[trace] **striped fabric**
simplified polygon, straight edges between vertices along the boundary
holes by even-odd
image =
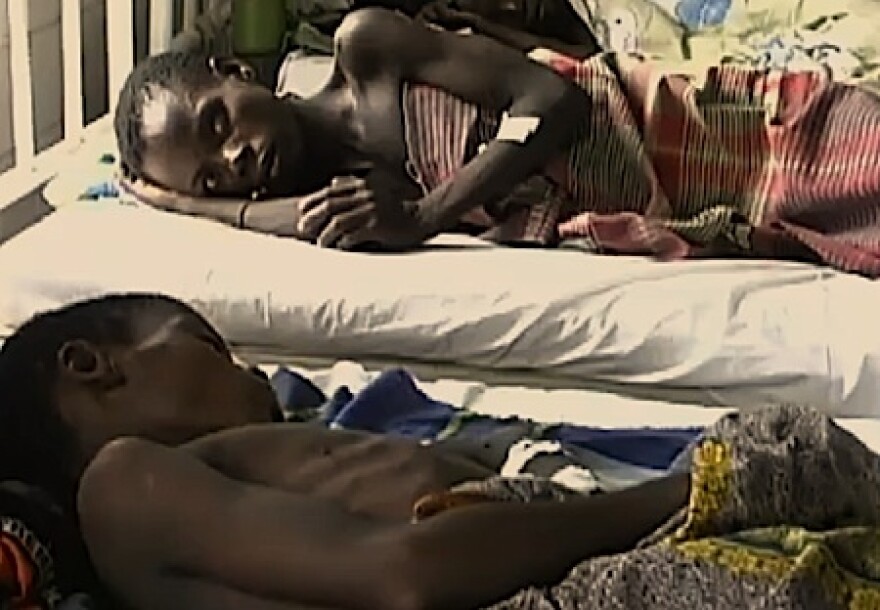
[[[583,131],[560,178],[577,215],[558,226],[561,239],[586,237],[601,251],[651,254],[664,258],[734,254],[813,261],[877,278],[880,273],[880,100],[872,93],[831,81],[824,73],[760,71],[726,65],[711,69],[702,88],[686,77],[653,72],[648,64],[599,57],[584,63],[553,55],[551,65],[583,86],[597,101],[599,118]]]
[[[487,236],[504,241],[568,242],[600,252],[652,255],[662,259],[732,255],[810,261],[874,277],[880,275],[880,100],[872,93],[832,81],[825,73],[764,71],[732,66],[712,67],[701,87],[688,77],[664,73],[649,64],[615,56],[601,56],[582,62],[545,51],[539,58],[589,92],[592,102],[571,151],[548,167],[545,178],[536,177],[511,194],[516,205],[488,209],[497,222]],[[495,119],[487,120],[476,108],[433,88],[409,87],[404,100],[407,140],[412,171],[427,191],[448,179],[497,128]]]
[[[497,117],[440,90],[424,85],[406,84],[404,88],[403,103],[404,134],[407,151],[407,172],[426,194],[447,180],[475,154],[480,144],[488,141],[494,137],[498,123]],[[491,226],[493,221],[479,208],[466,215],[462,220],[476,225]]]

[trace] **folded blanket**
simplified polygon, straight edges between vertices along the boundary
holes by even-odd
[[[880,609],[880,458],[818,411],[783,406],[746,415],[730,415],[708,430],[688,454],[692,475],[692,491],[688,507],[632,552],[584,561],[559,585],[545,589],[529,589],[498,605],[492,610],[573,610],[577,609],[678,610],[683,608],[744,609]],[[484,489],[513,501],[522,499],[515,482],[496,480],[482,483]],[[526,482],[528,496],[535,488],[534,482]]]
[[[616,55],[598,56],[581,62],[541,49],[531,54],[580,86],[590,96],[582,118],[571,127],[577,133],[570,151],[546,166],[544,173],[516,187],[506,200],[484,208],[489,218],[466,220],[490,228],[483,237],[500,242],[571,246],[611,254],[649,255],[665,260],[692,257],[753,257],[819,263],[873,277],[880,277],[880,145],[880,97],[860,88],[835,82],[824,72],[757,69],[726,65],[710,68],[704,84],[656,64]],[[482,141],[493,138],[499,123],[469,104],[433,87],[413,85],[404,94],[405,131],[410,167],[426,191],[452,178]]]
[[[833,82],[826,74],[720,66],[710,69],[702,86],[689,76],[680,76],[654,64],[616,56],[598,56],[582,62],[543,50],[533,55],[574,81],[591,96],[571,152],[547,168],[547,175],[558,187],[557,192],[502,220],[497,233],[508,239],[545,243],[561,241],[596,252],[651,255],[664,260],[691,257],[746,256],[820,263],[873,277],[880,276],[880,146],[880,98],[861,89]]]
[[[792,72],[721,66],[710,69],[702,86],[690,77],[668,72],[651,64],[614,56],[598,57],[582,62],[545,52],[541,59],[582,87],[592,99],[571,154],[547,170],[562,191],[555,200],[543,204],[545,214],[560,223],[555,227],[533,213],[522,229],[525,238],[548,241],[547,227],[558,229],[558,237],[601,252],[653,255],[662,259],[714,256],[750,256],[820,263],[873,277],[880,276],[880,173],[876,168],[880,159],[880,98],[869,92],[834,82],[824,72]]]

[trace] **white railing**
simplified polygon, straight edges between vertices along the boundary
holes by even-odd
[[[69,158],[92,132],[106,127],[113,113],[117,97],[134,61],[135,24],[133,2],[129,0],[107,0],[105,26],[107,49],[108,114],[88,125],[84,124],[82,48],[82,0],[60,0],[61,12],[63,103],[62,140],[51,147],[37,154],[35,140],[33,94],[33,71],[29,46],[29,0],[8,0],[8,15],[0,15],[0,19],[7,19],[9,27],[10,61],[14,164],[12,168],[0,174],[0,212],[43,184],[63,169],[65,158]],[[149,49],[152,54],[169,47],[174,31],[175,0],[150,0]],[[198,15],[203,3],[198,0],[183,0],[183,26],[187,28]]]

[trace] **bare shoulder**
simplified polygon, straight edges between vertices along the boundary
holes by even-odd
[[[378,75],[397,76],[403,71],[404,62],[419,50],[413,46],[416,40],[425,41],[416,35],[416,31],[428,30],[405,15],[383,8],[364,8],[348,14],[337,29],[334,39],[334,51],[337,63],[345,72],[365,77]]]
[[[361,50],[378,46],[383,46],[387,36],[397,34],[401,28],[411,27],[414,23],[410,18],[391,10],[375,7],[358,9],[348,14],[337,29],[334,38],[337,52],[345,52],[350,49]]]

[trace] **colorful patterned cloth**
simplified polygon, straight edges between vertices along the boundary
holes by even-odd
[[[880,0],[837,0],[832,3],[822,0],[569,0],[570,5],[585,24],[593,30],[603,49],[609,52],[636,54],[657,60],[690,64],[694,67],[733,63],[754,68],[774,68],[790,70],[820,69],[829,71],[836,80],[871,88],[880,93],[880,49],[874,25],[880,18]]]
[[[0,517],[0,607],[16,610],[42,610],[56,607],[62,599],[55,589],[53,559],[49,550],[30,529],[17,519]]]
[[[579,61],[544,51],[537,57],[581,86],[591,98],[570,153],[546,169],[547,179],[539,176],[519,187],[507,201],[486,211],[499,222],[486,236],[497,241],[556,242],[604,253],[653,255],[664,260],[691,257],[749,256],[821,263],[876,278],[880,272],[880,98],[860,88],[839,84],[820,71],[790,72],[723,66],[711,68],[702,87],[693,78],[668,72],[648,62],[611,55]],[[413,85],[404,96],[404,113],[411,172],[428,191],[453,175],[497,123],[474,108],[438,90]]]
[[[561,238],[587,238],[598,251],[651,254],[667,259],[694,256],[740,255],[813,261],[875,277],[880,273],[880,98],[861,89],[833,82],[824,73],[764,71],[728,66],[711,68],[701,88],[691,78],[657,71],[650,64],[605,56],[581,63],[557,55],[548,61],[587,90],[593,101],[590,116],[564,168],[555,175],[570,196],[563,217],[574,215],[558,227]]]
[[[821,413],[796,407],[781,407],[748,414],[732,414],[710,428],[687,456],[692,474],[690,505],[631,552],[584,561],[559,585],[544,589],[528,589],[491,610],[679,610],[683,608],[754,609],[866,610],[880,608],[880,458]],[[494,480],[465,487],[466,492],[486,490],[498,499],[523,502],[525,498],[560,499],[559,491],[531,480],[517,481]]]

